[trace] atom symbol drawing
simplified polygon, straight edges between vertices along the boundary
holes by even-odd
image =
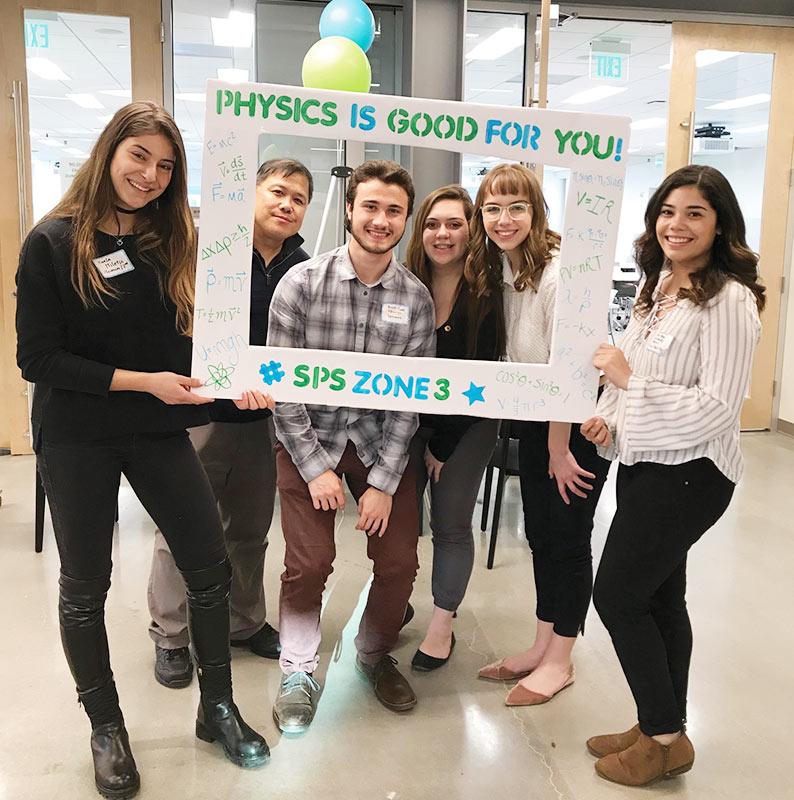
[[[217,390],[222,388],[226,389],[231,387],[230,375],[236,370],[234,366],[227,367],[222,364],[217,365],[208,365],[209,378],[204,384],[204,386],[212,386]]]

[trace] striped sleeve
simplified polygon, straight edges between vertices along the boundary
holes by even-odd
[[[608,460],[613,460],[617,458],[616,437],[617,414],[620,390],[610,382],[607,382],[597,404],[594,416],[602,417],[607,426],[611,435],[611,443],[605,447],[597,446],[598,455]]]
[[[634,373],[629,380],[626,402],[625,437],[629,448],[639,451],[687,449],[716,438],[730,431],[736,424],[747,389],[754,351],[760,335],[760,323],[754,297],[748,288],[731,280],[704,311],[699,335],[700,367],[693,386],[670,384]],[[683,359],[692,358],[686,348],[678,347],[668,356]]]

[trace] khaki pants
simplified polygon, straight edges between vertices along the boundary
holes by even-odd
[[[210,480],[223,526],[226,545],[233,570],[230,600],[231,614],[231,635],[233,639],[246,639],[263,627],[266,616],[264,584],[264,565],[268,531],[272,520],[275,492],[274,430],[272,418],[246,423],[215,422],[190,430],[190,437]],[[186,618],[186,602],[184,584],[161,532],[156,530],[148,593],[149,609],[151,614],[150,635],[158,646],[168,649],[188,646],[189,641]]]
[[[321,600],[326,581],[332,570],[335,556],[334,528],[335,512],[314,509],[308,488],[284,447],[277,443],[278,484],[285,546],[285,570],[282,575],[279,624],[281,647],[280,666],[286,675],[295,671],[313,672],[319,660]],[[362,660],[374,664],[395,645],[417,571],[418,512],[416,502],[414,465],[409,462],[393,498],[393,503],[386,533],[381,537],[356,531],[366,542],[368,557],[373,561],[373,579],[355,643]],[[334,471],[343,476],[356,502],[368,487],[367,478],[369,471],[358,457],[351,441]]]

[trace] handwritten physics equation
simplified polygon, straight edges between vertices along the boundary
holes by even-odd
[[[205,395],[238,398],[243,390],[260,387],[281,401],[509,418],[579,421],[591,415],[596,399],[597,375],[590,362],[604,336],[629,138],[629,118],[623,117],[340,92],[264,84],[231,84],[208,80],[202,172],[201,215],[197,269],[192,374],[202,379]],[[390,356],[249,346],[250,273],[258,142],[261,133],[318,136],[469,152],[570,168],[560,254],[560,271],[550,364],[523,364],[403,358]]]

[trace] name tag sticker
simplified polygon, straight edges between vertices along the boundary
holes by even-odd
[[[93,259],[93,263],[105,278],[112,278],[130,271],[134,271],[134,267],[123,248],[107,255]]]
[[[657,332],[652,334],[647,343],[647,350],[650,352],[661,355],[668,350],[674,338],[670,333]]]
[[[409,324],[410,318],[410,310],[407,305],[392,303],[384,303],[382,306],[382,320],[388,323],[404,325]]]

